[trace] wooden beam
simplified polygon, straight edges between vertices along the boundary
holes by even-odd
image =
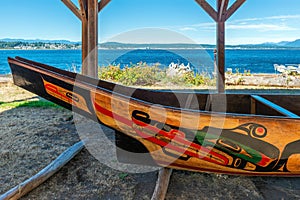
[[[54,174],[58,171],[76,155],[82,150],[84,146],[84,142],[80,141],[69,148],[65,151],[58,157],[46,167],[39,172],[37,174],[18,185],[13,188],[0,196],[0,200],[7,200],[5,199],[15,200],[19,199],[37,187],[44,182]]]
[[[82,15],[82,35],[82,43],[81,41],[82,49],[82,67],[81,74],[85,75],[88,74],[88,63],[86,59],[87,59],[88,51],[88,25],[87,20],[88,22],[87,15],[88,11],[87,10],[87,0],[79,0],[79,3]]]
[[[226,13],[229,1],[230,0],[217,0],[218,15],[217,26],[217,89],[218,93],[224,93],[225,91],[225,42],[225,21],[226,21],[224,16]]]
[[[226,20],[227,7],[228,7],[229,0],[219,0],[218,13],[218,21],[222,21],[225,22]]]
[[[80,8],[82,19],[87,19],[87,4],[86,0],[78,0],[80,7]]]
[[[164,200],[166,195],[170,179],[170,177],[172,173],[172,169],[167,168],[163,168],[159,170],[158,178],[157,180],[155,189],[153,194],[151,200]]]
[[[60,0],[77,16],[81,21],[82,18],[81,13],[80,11],[74,3],[70,0]]]
[[[98,0],[87,0],[88,14],[88,19],[87,23],[88,29],[88,36],[87,40],[88,44],[88,53],[87,58],[84,60],[87,61],[87,72],[85,75],[96,78],[98,77]]]
[[[218,93],[224,93],[225,89],[225,22],[221,21],[219,22],[217,22],[217,87]]]
[[[101,0],[98,4],[98,12],[99,12],[112,0]]]
[[[242,5],[242,4],[246,2],[246,0],[236,0],[234,4],[227,10],[225,21],[229,19]]]
[[[218,20],[218,15],[214,8],[211,7],[206,1],[207,0],[194,0],[210,15],[213,19],[213,20],[217,22]]]

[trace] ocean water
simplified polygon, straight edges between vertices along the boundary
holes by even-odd
[[[214,68],[214,57],[213,50],[202,50],[198,49],[194,50],[162,50],[145,49],[141,50],[99,50],[99,66],[105,66],[112,63],[119,64],[123,67],[140,62],[145,62],[150,65],[158,63],[162,67],[167,67],[171,62],[178,63],[190,64],[196,72],[206,72],[211,73]],[[244,70],[250,70],[251,73],[275,73],[273,65],[276,64],[300,64],[300,50],[290,49],[257,50],[233,49],[228,49],[226,52],[226,59],[225,68],[232,68],[233,72],[237,70],[240,72],[244,72]],[[13,57],[18,56],[40,62],[66,70],[80,72],[81,66],[81,50],[0,50],[0,74],[7,74],[11,73],[7,61],[7,57]]]

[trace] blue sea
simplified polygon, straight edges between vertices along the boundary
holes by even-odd
[[[141,62],[145,62],[150,65],[159,63],[160,67],[167,67],[171,62],[178,63],[190,64],[196,72],[206,72],[211,73],[214,68],[214,54],[212,49],[208,50],[192,49],[194,50],[165,50],[143,49],[141,50],[99,50],[99,66],[106,66],[110,64],[119,64],[123,67]],[[240,73],[248,69],[252,73],[275,73],[273,65],[276,64],[300,64],[300,50],[290,49],[257,49],[253,50],[245,49],[228,49],[226,52],[226,59],[225,68],[232,68],[234,73],[237,69]],[[80,72],[81,66],[81,50],[0,50],[0,74],[11,74],[10,69],[7,63],[7,57],[12,57],[19,56],[70,71]]]

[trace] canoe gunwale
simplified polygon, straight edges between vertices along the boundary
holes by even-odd
[[[263,115],[205,111],[200,109],[191,109],[187,106],[183,108],[171,105],[177,96],[171,92],[161,92],[154,90],[136,89],[84,76],[54,68],[50,66],[17,57],[15,58],[7,58],[13,73],[14,83],[45,98],[74,111],[74,104],[76,111],[80,110],[91,118],[97,119],[99,123],[121,132],[143,144],[157,163],[163,166],[166,162],[171,167],[196,171],[203,171],[232,174],[273,176],[271,175],[289,176],[300,175],[300,167],[295,160],[300,159],[300,129],[299,118]],[[191,93],[177,93],[182,99],[189,100]],[[178,153],[188,156],[175,158],[168,154],[163,150],[170,150],[176,157]],[[161,106],[166,111],[167,115],[166,119],[162,119]],[[77,95],[78,102],[85,103],[76,105],[71,98]],[[196,94],[197,98],[206,97],[211,94]],[[156,101],[151,101],[158,94],[163,95]],[[251,95],[236,98],[251,98]],[[168,102],[164,104],[165,96]],[[183,122],[184,116],[188,121]],[[216,98],[220,95],[228,94],[216,94]],[[210,123],[216,119],[217,123]],[[116,110],[112,107],[117,104]],[[228,102],[236,106],[234,102]],[[128,105],[128,111],[124,107]],[[154,113],[150,112],[153,107]],[[117,91],[113,89],[119,87]],[[157,105],[157,101],[162,103]],[[155,155],[157,150],[159,154]]]
[[[124,86],[120,85],[110,82],[101,80],[75,73],[63,70],[44,64],[29,60],[19,57],[13,58],[9,57],[7,62],[27,68],[28,68],[41,74],[50,75],[58,79],[62,79],[71,85],[75,85],[84,88],[88,90],[93,90],[97,89],[115,95],[145,104],[158,104],[152,102],[146,101],[134,96],[128,96],[122,93],[113,91],[108,88],[121,87],[118,89],[123,91],[128,90],[134,90],[138,93],[142,92],[144,94],[150,93],[150,95],[157,94],[170,93],[174,93],[184,95],[188,95],[192,93],[188,90],[177,90],[173,91],[163,90],[158,90],[142,89]],[[247,113],[222,112],[212,111],[198,110],[186,108],[180,108],[168,105],[160,104],[167,109],[171,109],[183,112],[190,112],[202,114],[207,115],[229,117],[227,116],[242,118],[252,117],[263,118],[277,119],[296,120],[300,120],[299,118],[295,117],[284,116],[276,115],[264,115]],[[200,93],[193,90],[192,94],[198,94],[215,95],[215,93],[207,94],[202,92]],[[259,94],[264,95],[271,96],[276,94]],[[232,94],[223,94],[226,95],[236,95],[231,93]],[[252,95],[247,94],[250,99]],[[287,96],[285,93],[283,96]],[[300,95],[293,95],[296,96],[300,96]]]

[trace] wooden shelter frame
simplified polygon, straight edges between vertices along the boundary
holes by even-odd
[[[102,0],[98,2],[98,0],[78,0],[80,7],[79,9],[71,0],[60,0],[82,21],[82,74],[97,78],[98,72],[98,13],[112,0]],[[217,60],[216,58],[217,66],[217,89],[218,93],[224,93],[225,91],[225,23],[238,9],[246,0],[236,0],[228,9],[229,0],[217,0],[217,11],[205,0],[195,0],[207,13],[216,23],[217,27]],[[166,194],[172,169],[163,168],[159,173],[158,178],[152,199],[164,199]]]
[[[99,3],[98,0],[78,0],[80,9],[70,0],[60,0],[82,21],[82,74],[97,78],[98,72],[98,13],[112,0],[101,0]],[[217,31],[217,72],[218,76],[217,83],[217,87],[218,93],[225,93],[225,75],[224,71],[225,61],[225,23],[247,0],[236,0],[229,8],[229,0],[216,0],[217,3],[216,10],[205,0],[195,0],[207,13],[216,23]],[[56,172],[79,152],[80,152],[84,145],[84,141],[82,141],[77,143],[68,149],[49,165],[34,176],[0,196],[0,199],[18,199],[39,185]],[[251,95],[251,113],[256,114],[258,104],[261,104],[285,116],[296,119],[300,119],[300,116],[258,95]],[[159,173],[158,178],[152,199],[164,199],[166,194],[172,169],[162,168]]]
[[[87,75],[93,77],[97,77],[98,71],[98,13],[107,5],[112,1],[110,0],[102,0],[98,2],[98,0],[78,0],[80,7],[79,9],[71,0],[61,0],[79,19],[82,23],[82,74]],[[217,89],[218,93],[225,93],[225,27],[225,23],[242,5],[247,0],[236,0],[229,8],[229,0],[216,0],[217,4],[217,11],[205,0],[195,0],[210,17],[216,22],[217,28],[217,61]]]

